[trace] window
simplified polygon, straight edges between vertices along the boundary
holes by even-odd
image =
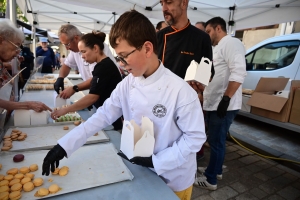
[[[281,42],[271,43],[266,45],[246,55],[246,65],[247,71],[251,71],[255,70],[257,71],[274,70],[282,68],[290,65],[293,61],[299,47],[300,43],[300,41],[283,41],[285,42]]]

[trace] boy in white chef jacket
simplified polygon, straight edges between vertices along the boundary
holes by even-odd
[[[155,143],[153,156],[147,157],[134,157],[130,161],[136,164],[152,168],[180,198],[185,198],[189,199],[191,195],[196,171],[196,154],[206,140],[206,136],[204,130],[204,124],[203,115],[197,94],[186,82],[166,68],[163,65],[157,56],[157,41],[155,31],[152,24],[145,16],[134,10],[123,13],[112,27],[110,34],[110,43],[116,52],[118,61],[130,74],[121,82],[117,86],[111,95],[92,117],[71,131],[58,141],[58,144],[52,149],[48,153],[44,160],[43,167],[43,174],[49,175],[50,164],[51,166],[51,171],[54,171],[54,163],[58,164],[59,160],[66,156],[70,157],[72,153],[86,143],[87,139],[95,133],[111,124],[123,114],[125,120],[129,120],[134,119],[139,126],[143,115],[147,117],[154,123],[154,131]]]

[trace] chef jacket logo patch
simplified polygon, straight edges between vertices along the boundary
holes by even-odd
[[[166,107],[160,104],[158,104],[154,106],[152,111],[155,116],[161,118],[165,116],[167,112],[167,111]]]

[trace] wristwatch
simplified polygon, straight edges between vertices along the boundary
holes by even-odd
[[[75,85],[74,84],[73,89],[75,92],[79,92],[79,89],[77,85]]]
[[[223,96],[222,100],[223,98],[223,101],[227,102],[230,101],[231,98],[227,96]]]

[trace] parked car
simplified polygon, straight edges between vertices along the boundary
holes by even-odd
[[[247,76],[243,84],[243,88],[251,89],[255,89],[256,86],[261,77],[283,77],[290,78],[290,80],[300,80],[300,52],[299,48],[300,42],[300,32],[292,34],[274,37],[263,41],[249,49],[246,54],[246,60]],[[289,90],[290,86],[290,81],[286,86],[285,90]]]

